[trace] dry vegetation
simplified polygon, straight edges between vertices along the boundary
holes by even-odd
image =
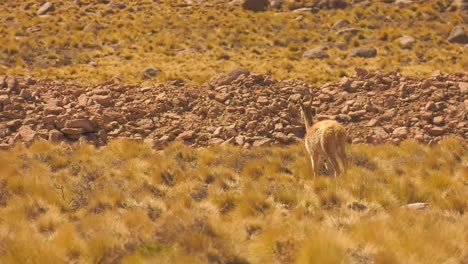
[[[427,146],[408,140],[399,145],[347,145],[347,154],[351,163],[347,173],[337,178],[323,176],[313,179],[310,161],[303,144],[245,149],[228,145],[194,149],[177,142],[158,152],[145,144],[128,140],[116,140],[99,149],[82,142],[74,145],[54,144],[39,139],[28,148],[20,144],[0,153],[0,263],[340,263],[468,263],[468,148],[464,139],[446,138],[437,145]],[[331,81],[353,73],[356,66],[371,70],[398,71],[405,75],[422,77],[435,71],[456,72],[468,68],[465,47],[446,41],[451,28],[462,21],[458,13],[445,11],[451,0],[429,0],[402,8],[376,0],[371,6],[303,13],[287,11],[303,1],[288,1],[284,10],[254,13],[227,6],[225,1],[202,1],[210,4],[187,6],[181,1],[126,1],[123,9],[108,6],[108,1],[53,1],[55,9],[39,17],[37,0],[0,1],[0,75],[21,75],[41,78],[73,79],[80,83],[95,84],[117,75],[127,83],[143,83],[142,70],[148,66],[161,69],[156,81],[183,79],[199,85],[217,74],[239,67],[270,74],[277,79],[296,78],[312,83]],[[303,52],[321,45],[328,46],[329,58],[321,60],[302,59]],[[339,19],[347,19],[359,31],[355,34],[337,34],[329,29]],[[376,47],[379,54],[374,58],[353,58],[348,56],[354,47]],[[402,49],[396,40],[404,35],[412,35],[417,41],[412,49]],[[402,207],[416,202],[428,203],[429,207],[422,211]]]
[[[241,66],[258,72],[271,73],[276,79],[295,78],[314,83],[335,80],[340,76],[352,74],[355,66],[387,71],[400,70],[404,75],[423,76],[438,70],[452,72],[468,68],[463,45],[451,44],[446,40],[451,29],[462,21],[459,12],[445,12],[452,0],[432,0],[402,8],[388,1],[379,1],[368,7],[352,7],[345,10],[323,10],[314,14],[310,12],[293,13],[286,10],[296,7],[299,2],[314,2],[310,1],[288,1],[284,11],[270,11],[259,13],[245,12],[238,8],[226,6],[226,1],[207,1],[213,4],[187,6],[181,5],[182,1],[125,1],[125,8],[121,9],[109,6],[106,1],[53,1],[55,10],[41,16],[36,15],[39,6],[35,1],[21,0],[0,2],[0,37],[2,41],[0,48],[0,74],[31,75],[40,78],[71,78],[84,82],[96,83],[117,75],[123,77],[126,82],[142,82],[142,69],[149,66],[161,69],[158,80],[184,79],[196,84],[202,83],[212,76]],[[322,60],[301,59],[304,52],[319,45],[329,46],[330,58]],[[337,34],[329,28],[339,19],[347,19],[353,27],[360,30],[357,34]],[[376,47],[379,54],[374,58],[352,58],[348,56],[354,47]],[[404,35],[413,36],[417,41],[413,49],[401,49],[396,40]]]
[[[432,147],[406,141],[399,146],[349,145],[347,151],[352,163],[347,173],[336,180],[332,177],[319,177],[314,180],[305,148],[301,145],[285,147],[265,147],[246,150],[231,146],[218,146],[194,149],[175,143],[160,152],[154,151],[150,146],[127,140],[115,141],[100,149],[84,144],[67,146],[38,141],[28,149],[19,144],[11,150],[0,152],[0,263],[54,263],[69,262],[90,263],[120,261],[124,263],[211,263],[464,263],[468,257],[468,149],[461,139],[449,138]],[[420,211],[400,207],[412,202],[428,202],[430,207]]]

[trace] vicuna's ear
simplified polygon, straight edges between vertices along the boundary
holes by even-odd
[[[304,107],[303,101],[300,99],[299,102],[300,107],[303,109]]]

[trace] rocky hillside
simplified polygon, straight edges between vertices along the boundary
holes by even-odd
[[[287,144],[296,142],[303,136],[305,131],[298,107],[298,100],[309,101],[317,111],[316,120],[335,119],[346,126],[351,142],[381,143],[386,142],[398,143],[407,138],[413,138],[426,143],[436,142],[445,136],[454,135],[468,139],[468,73],[442,74],[438,73],[427,79],[417,79],[405,77],[396,72],[382,73],[356,69],[355,76],[342,78],[339,82],[331,83],[316,87],[294,80],[275,81],[270,76],[239,69],[228,73],[216,76],[202,86],[190,86],[178,81],[159,83],[149,86],[126,85],[115,79],[90,87],[82,87],[71,82],[9,77],[0,77],[0,146],[6,148],[19,141],[30,142],[37,138],[70,142],[83,139],[97,145],[102,145],[115,138],[126,137],[154,142],[156,147],[161,147],[175,140],[182,140],[191,146],[201,146],[230,143],[246,147],[274,144]]]
[[[454,72],[468,68],[466,53],[468,42],[468,12],[466,0],[381,0],[377,1],[359,0],[160,0],[41,1],[20,0],[16,1],[0,1],[0,75],[33,76],[38,79],[73,79],[83,85],[95,85],[118,75],[127,84],[140,84],[146,80],[162,82],[180,79],[193,85],[201,85],[217,74],[230,71],[238,67],[242,67],[269,74],[276,79],[292,78],[315,84],[329,82],[354,73],[354,66],[370,70],[397,71],[407,76],[428,77],[436,69],[445,72]]]

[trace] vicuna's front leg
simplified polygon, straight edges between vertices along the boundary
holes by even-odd
[[[320,161],[319,157],[320,157],[318,153],[316,152],[310,154],[312,168],[314,176],[314,179],[319,173],[320,164],[319,161]]]

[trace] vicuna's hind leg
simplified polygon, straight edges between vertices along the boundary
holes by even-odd
[[[334,175],[336,178],[340,173],[340,169],[338,161],[337,162],[338,150],[336,144],[336,140],[332,140],[334,141],[329,142],[329,144],[325,144],[325,149],[324,149],[326,156],[326,158],[328,162],[331,166],[329,166],[333,169]]]
[[[338,154],[339,158],[341,161],[343,165],[343,169],[346,174],[348,167],[348,162],[345,150],[345,144],[343,143],[339,145],[337,149],[338,149]]]

